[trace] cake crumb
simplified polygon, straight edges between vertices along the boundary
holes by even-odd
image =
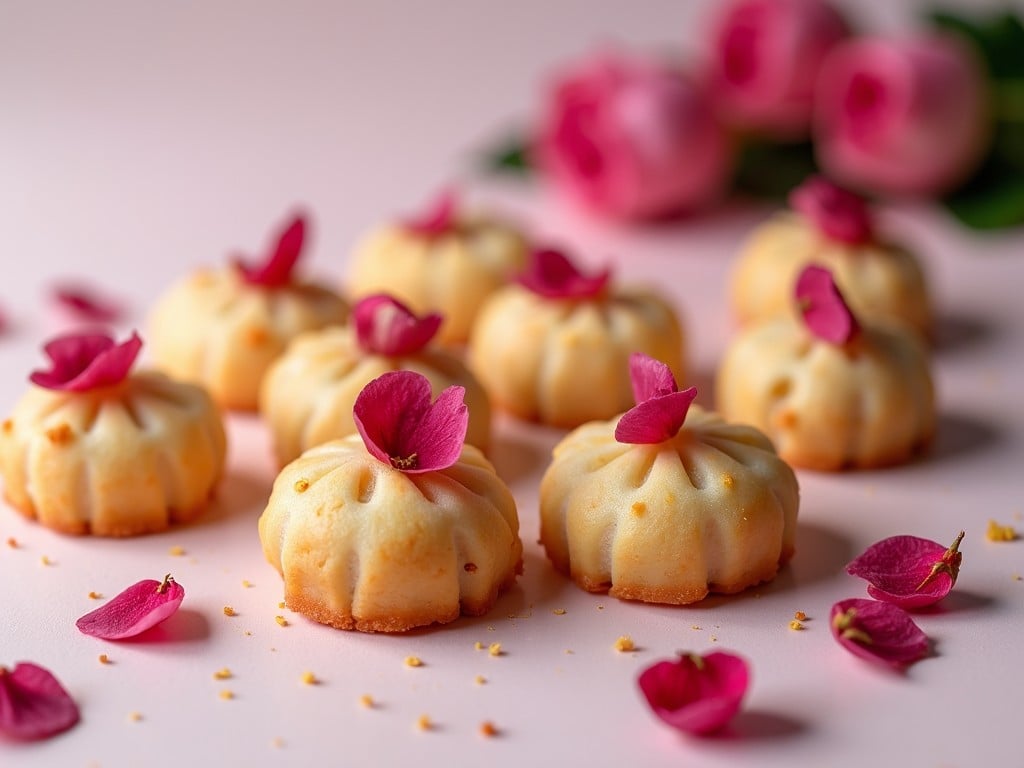
[[[1013,580],[1018,581],[1024,581],[1024,576],[1023,576],[1019,573],[1014,572],[1012,575]]]
[[[489,625],[488,627],[487,625],[487,631],[493,632],[494,630],[495,632],[495,628],[493,625]]]
[[[366,709],[371,709],[375,708],[376,704],[372,696],[368,694],[364,694],[360,697],[359,702],[360,706]]]
[[[46,555],[41,555],[40,561],[43,566],[50,566],[54,564],[52,560]]]
[[[802,630],[805,628],[802,622],[796,619],[794,619],[789,622],[789,629],[797,631]]]
[[[234,698],[234,694],[232,690],[228,689],[223,689],[218,694],[220,699],[225,700],[230,700]]]
[[[244,636],[251,637],[254,633],[250,630],[244,630],[243,632]]]
[[[65,422],[49,429],[45,432],[47,438],[55,445],[64,445],[73,441],[74,434],[69,424]]]
[[[94,591],[90,591],[87,595],[89,599],[96,600],[102,599],[103,595],[101,593]]]
[[[132,722],[138,722],[142,721],[143,715],[137,711],[133,711],[128,714],[128,720]]]
[[[307,685],[319,685],[320,683],[319,679],[310,671],[305,671],[301,678],[302,682]]]
[[[615,642],[614,645],[615,650],[623,653],[632,652],[636,650],[635,644],[631,637],[627,635],[620,636]]]
[[[794,620],[799,621],[806,621],[807,617],[806,613],[800,610],[796,610],[794,614]]]
[[[598,604],[596,607],[597,610],[604,610],[604,607],[606,607],[602,604]]]
[[[183,546],[178,545],[174,545],[169,548],[168,553],[169,555],[177,557],[183,556],[187,553]]]
[[[103,665],[108,665],[112,663],[107,654],[103,653],[104,654],[99,654],[98,659],[99,663]]]
[[[225,605],[223,608],[223,612],[225,616],[231,617],[238,616],[237,612],[233,608],[233,607],[229,605]]]
[[[692,626],[691,624],[691,629],[697,631],[702,631],[702,629],[699,625],[693,624]]]
[[[565,654],[568,655],[574,655],[574,651],[571,649],[565,649]]]
[[[482,650],[484,647],[482,642],[478,641],[477,640],[474,644],[474,649],[478,651]]]
[[[1002,525],[993,519],[989,519],[986,531],[986,537],[989,541],[998,542],[1007,542],[1015,540],[1020,537],[1012,525]]]
[[[721,480],[723,487],[728,488],[733,488],[735,484],[735,479],[731,474],[727,473],[723,473],[721,476]]]
[[[433,729],[434,725],[429,716],[423,713],[416,721],[416,726],[419,731],[428,731]]]
[[[486,738],[496,737],[499,733],[499,732],[495,725],[490,721],[485,721],[479,726],[479,731],[482,736]]]
[[[286,607],[286,602],[281,600],[278,604],[278,608],[281,609],[285,609]]]
[[[632,504],[631,511],[635,517],[641,517],[645,514],[646,510],[646,504],[642,501],[637,501]]]
[[[488,650],[488,654],[493,657],[504,655],[501,643],[499,642],[494,642],[489,645]]]
[[[412,655],[406,657],[404,661],[406,666],[414,668],[423,666],[422,660],[417,656]]]
[[[288,622],[286,618],[280,615],[276,615],[275,620],[278,625],[284,627],[288,626]]]
[[[716,637],[718,636],[712,635],[708,639],[712,642],[717,642],[718,638]]]
[[[303,493],[308,490],[309,486],[309,481],[303,478],[299,478],[301,479],[296,480],[293,487],[296,493]]]
[[[567,611],[563,608],[555,608],[557,609],[553,609],[552,613],[555,615],[559,616],[566,615]]]
[[[19,548],[19,543],[15,537],[8,537],[6,541],[8,547],[14,549]]]
[[[483,685],[487,683],[487,678],[482,675],[475,675],[474,681],[476,685]]]
[[[250,588],[253,586],[251,582],[249,580],[243,579],[241,583],[242,587],[245,588]]]
[[[218,680],[223,680],[232,678],[233,674],[229,668],[223,667],[213,673],[213,679]]]

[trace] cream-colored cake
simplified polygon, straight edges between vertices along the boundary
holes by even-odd
[[[569,429],[594,419],[607,419],[633,406],[628,360],[631,353],[642,352],[666,362],[680,381],[684,378],[683,332],[671,305],[657,294],[641,288],[612,288],[606,295],[585,299],[553,299],[543,297],[515,283],[496,292],[481,311],[468,350],[468,364],[490,395],[492,404],[519,417]]]
[[[340,628],[367,631],[402,631],[429,624],[450,622],[462,614],[481,615],[491,608],[500,592],[513,584],[522,564],[516,505],[510,492],[478,449],[465,445],[456,463],[448,468],[417,474],[405,473],[371,456],[358,434],[312,448],[280,472],[258,527],[265,556],[284,578],[285,599],[289,607],[319,622]]]
[[[622,444],[615,439],[616,420],[586,424],[573,431],[555,447],[553,461],[545,473],[540,488],[541,542],[556,569],[590,592],[605,592],[623,599],[683,605],[703,599],[709,592],[734,593],[774,577],[779,567],[793,556],[799,493],[793,470],[776,455],[769,440],[752,427],[725,423],[718,415],[691,405],[685,424],[674,437],[656,444]]]
[[[459,221],[450,231],[435,235],[422,234],[398,223],[387,225],[369,234],[354,250],[347,286],[352,301],[381,292],[393,295],[418,313],[439,312],[446,318],[437,338],[443,344],[464,344],[469,337],[475,319],[484,301],[521,269],[526,259],[527,245],[521,233],[509,225],[487,218],[470,218]]]
[[[310,447],[357,432],[351,412],[356,398],[367,383],[388,371],[409,370],[422,374],[429,380],[434,396],[451,385],[465,387],[465,401],[469,411],[469,425],[466,441],[486,451],[490,433],[490,407],[485,390],[459,359],[438,347],[427,347],[413,354],[397,356],[370,353],[360,348],[353,327],[328,328],[299,336],[270,368],[263,383],[260,399],[260,409],[273,435],[275,455],[282,466]]]
[[[899,246],[871,240],[861,244],[848,244],[828,238],[800,214],[785,212],[776,215],[756,229],[743,247],[731,273],[730,284],[730,300],[735,317],[744,325],[753,325],[763,321],[793,314],[792,289],[798,275],[808,264],[818,264],[830,270],[850,307],[856,315],[881,323],[897,323],[914,330],[924,338],[929,335],[932,317],[924,273],[916,257],[909,251]]]
[[[157,372],[140,372],[114,385],[83,392],[67,392],[32,386],[0,428],[0,472],[4,478],[4,497],[24,515],[63,533],[127,536],[163,530],[173,523],[190,521],[202,511],[223,469],[226,445],[220,414],[208,395],[200,387],[171,380]]]
[[[248,283],[237,268],[229,266],[221,269],[203,269],[179,282],[160,298],[151,316],[149,339],[154,363],[173,377],[202,385],[222,407],[239,410],[255,410],[258,406],[259,387],[268,368],[284,351],[289,342],[301,333],[344,322],[349,311],[346,302],[332,291],[314,284],[297,282],[278,287],[265,287]]]
[[[781,318],[742,332],[727,350],[716,380],[716,405],[727,419],[754,425],[769,436],[784,459],[796,466],[822,470],[890,465],[906,461],[933,437],[936,419],[933,388],[926,351],[916,335],[894,327],[865,326],[845,344],[833,344],[815,337],[799,320]]]

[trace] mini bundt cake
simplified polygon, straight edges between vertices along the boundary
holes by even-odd
[[[521,570],[522,552],[514,496],[479,450],[463,443],[469,418],[460,387],[449,387],[431,404],[431,382],[413,371],[388,372],[366,385],[353,407],[359,433],[312,448],[281,470],[258,526],[266,559],[283,576],[286,605],[314,620],[343,629],[395,632],[489,611],[501,591],[511,586]]]
[[[639,351],[665,361],[677,376],[683,375],[683,331],[669,302],[648,289],[612,286],[608,269],[596,275],[583,275],[563,254],[550,249],[533,252],[529,266],[517,282],[497,291],[484,306],[473,332],[468,352],[468,364],[489,394],[492,404],[518,417],[568,429],[590,420],[607,419],[631,407],[632,397],[627,363],[631,353]]]
[[[305,228],[304,218],[296,217],[279,237],[275,250],[262,265],[253,266],[238,262],[219,269],[204,269],[176,284],[159,299],[149,322],[155,364],[171,376],[203,385],[219,405],[232,410],[256,410],[259,388],[267,369],[284,351],[288,343],[300,333],[344,322],[349,310],[341,296],[322,286],[294,279],[291,273],[302,251]]]
[[[24,515],[62,533],[128,536],[164,530],[171,524],[192,520],[202,511],[223,469],[226,445],[220,414],[208,395],[198,386],[176,382],[157,372],[128,373],[143,343],[136,334],[118,346],[109,335],[90,334],[59,337],[44,347],[52,362],[52,371],[36,371],[31,378],[34,384],[0,427],[0,466],[6,499]]]
[[[847,467],[875,467],[905,462],[932,439],[936,421],[934,395],[927,354],[918,336],[897,326],[859,325],[826,269],[812,265],[804,270],[797,283],[797,302],[804,316],[779,318],[742,332],[728,348],[716,380],[716,405],[727,419],[754,425],[770,437],[782,457],[795,466],[821,470],[837,470]]]
[[[709,592],[734,593],[774,577],[779,567],[793,556],[799,493],[793,470],[775,454],[769,439],[751,426],[728,424],[718,416],[691,405],[696,389],[679,391],[668,367],[643,355],[634,355],[630,362],[637,406],[616,419],[582,425],[556,445],[552,462],[543,477],[540,490],[541,542],[556,569],[590,592],[607,592],[616,598],[682,605],[703,599]]]
[[[419,314],[438,312],[446,318],[437,338],[440,343],[448,345],[465,344],[477,315],[486,298],[519,272],[526,260],[527,246],[524,236],[511,225],[489,217],[457,215],[454,195],[443,195],[434,210],[421,217],[384,226],[369,234],[354,250],[348,281],[349,294],[354,300],[378,293],[392,294]]]
[[[461,361],[445,349],[429,343],[443,323],[441,316],[436,314],[418,317],[402,304],[385,295],[366,297],[354,306],[350,325],[309,332],[296,339],[268,371],[261,388],[260,409],[272,433],[276,458],[282,466],[313,446],[357,432],[351,412],[357,396],[366,384],[386,372],[402,369],[416,371],[427,378],[435,395],[452,385],[463,386],[469,413],[467,442],[483,450],[488,447],[490,428],[490,408],[485,391]]]

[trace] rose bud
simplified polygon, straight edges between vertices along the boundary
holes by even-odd
[[[706,206],[720,197],[730,176],[732,155],[724,132],[716,120],[706,92],[682,72],[669,65],[607,52],[583,62],[562,73],[553,84],[538,127],[534,161],[559,192],[598,215],[629,219],[662,217]]]
[[[850,33],[845,20],[834,8],[822,0],[736,0],[727,5],[716,26],[713,37],[709,76],[716,105],[727,124],[741,129],[786,139],[803,138],[809,133],[813,110],[816,77],[828,52]]]
[[[818,159],[823,168],[836,179],[864,190],[886,194],[934,196],[954,188],[976,168],[989,142],[988,92],[981,65],[973,51],[953,37],[936,35],[899,39],[862,38],[839,45],[825,61],[818,83],[814,133]]]

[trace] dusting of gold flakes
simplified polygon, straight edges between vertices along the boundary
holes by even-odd
[[[794,619],[789,622],[789,629],[797,631],[802,630],[805,628],[803,623],[796,619]]]
[[[404,661],[405,666],[414,668],[423,666],[422,660],[417,656],[412,655],[406,657]]]
[[[308,480],[304,478],[299,478],[301,479],[296,480],[293,487],[296,493],[303,493],[308,490],[310,484]]]
[[[302,675],[301,679],[304,684],[309,685],[318,685],[320,681],[318,679],[315,674],[310,671],[305,671]]]
[[[552,613],[559,616],[566,615],[567,611],[563,608],[556,608],[558,609],[553,609]]]
[[[998,542],[1008,542],[1017,539],[1019,536],[1016,530],[1010,525],[1002,525],[993,519],[989,519],[986,531],[986,537],[989,541]]]
[[[169,548],[168,553],[169,555],[177,557],[184,556],[186,552],[183,546],[178,545],[174,545]]]
[[[15,549],[19,548],[19,543],[16,538],[12,537],[8,537],[6,541],[8,547]]]
[[[102,599],[103,595],[100,593],[91,590],[88,594],[88,598],[93,600],[97,600]]]
[[[499,732],[495,725],[490,721],[484,721],[479,728],[480,735],[486,738],[490,738],[499,735]]]
[[[474,644],[474,649],[478,651],[482,650],[484,647],[483,643],[477,640]]]
[[[225,700],[230,700],[234,698],[234,693],[229,689],[223,689],[218,694],[220,699]]]
[[[798,610],[794,614],[793,618],[797,621],[807,621],[807,616],[805,612]]]
[[[41,555],[40,561],[43,566],[48,566],[53,565],[53,561],[46,555]]]
[[[702,631],[702,629],[699,625],[693,624],[695,625],[691,625],[691,629],[697,631]]]
[[[493,657],[501,656],[504,653],[500,642],[494,642],[489,645],[488,650],[488,654]]]
[[[434,725],[430,717],[423,713],[416,721],[416,726],[419,731],[428,731],[433,729]]]
[[[231,605],[224,605],[223,610],[224,616],[233,617],[238,615]]]
[[[100,664],[107,665],[112,663],[107,654],[101,654],[97,657]]]
[[[733,488],[735,484],[735,479],[731,474],[727,473],[723,473],[721,476],[721,480],[723,487],[728,488]]]
[[[474,681],[476,685],[483,685],[487,683],[487,679],[482,675],[475,675]]]
[[[625,653],[635,651],[635,644],[631,637],[627,635],[618,637],[614,644],[614,647],[616,651]]]
[[[139,712],[133,711],[128,714],[128,720],[132,722],[139,722],[143,719],[143,715]]]
[[[376,704],[372,696],[368,694],[364,694],[360,697],[359,702],[360,706],[366,709],[373,709],[376,705]]]
[[[275,620],[278,625],[284,627],[288,626],[288,622],[286,618],[280,615],[276,615]]]
[[[229,668],[225,667],[218,670],[213,673],[213,679],[218,680],[224,680],[232,678],[233,674]]]
[[[241,583],[243,588],[250,588],[254,585],[248,580],[243,579]]]
[[[284,601],[280,601],[278,604],[278,608],[280,609],[284,609],[286,608],[286,604]]]
[[[74,438],[74,434],[69,424],[65,422],[47,430],[45,433],[48,439],[55,445],[63,445],[71,442]]]
[[[635,501],[631,506],[631,511],[635,517],[641,517],[645,514],[646,510],[646,504],[642,501]]]

